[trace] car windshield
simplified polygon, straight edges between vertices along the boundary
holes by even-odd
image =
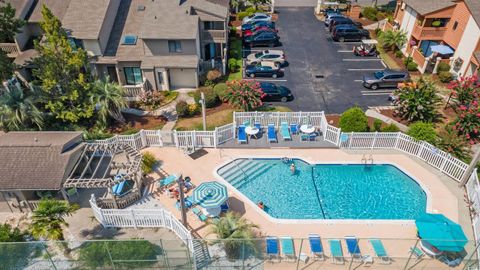
[[[374,75],[376,79],[380,79],[384,76],[384,72],[382,71],[378,71],[374,73]]]
[[[263,56],[263,52],[259,52],[255,54],[255,57],[258,58],[262,56]]]

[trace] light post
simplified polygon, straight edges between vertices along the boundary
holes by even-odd
[[[205,100],[205,96],[203,92],[201,92],[201,96],[200,103],[202,107],[202,119],[203,127],[203,131],[206,131],[206,111]]]

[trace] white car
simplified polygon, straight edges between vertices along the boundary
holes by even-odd
[[[273,18],[269,15],[264,13],[255,13],[251,15],[243,18],[242,23],[242,24],[251,23],[258,21],[266,21],[270,22],[272,19]]]
[[[285,55],[283,51],[281,50],[264,50],[259,52],[250,54],[246,58],[246,62],[248,65],[257,63],[263,61],[273,62],[280,65],[284,63],[285,61]]]
[[[330,13],[325,19],[324,24],[325,22],[325,26],[329,26],[331,21],[332,21],[333,18],[346,17],[340,14],[334,13]]]

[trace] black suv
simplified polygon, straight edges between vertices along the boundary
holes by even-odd
[[[332,32],[335,26],[340,25],[353,25],[358,27],[359,28],[363,27],[360,25],[362,24],[353,21],[349,18],[341,17],[335,17],[330,21],[329,28],[329,32]]]
[[[336,27],[332,34],[332,38],[333,40],[342,42],[345,41],[354,41],[368,39],[369,37],[369,33],[368,31],[363,29],[359,29],[356,27],[352,25],[340,25]]]
[[[266,46],[273,47],[277,45],[278,45],[280,37],[279,39],[278,35],[274,32],[263,31],[254,35],[248,36],[243,39],[244,44],[251,47],[258,46]]]
[[[292,95],[290,90],[287,88],[283,86],[278,86],[272,83],[266,82],[261,82],[260,86],[265,95],[263,98],[264,101],[278,101],[285,102],[293,100],[293,95]]]

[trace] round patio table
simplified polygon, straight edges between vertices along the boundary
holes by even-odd
[[[259,129],[253,126],[249,126],[245,128],[245,132],[250,136],[254,136],[256,139],[256,135],[259,133]]]
[[[213,208],[203,208],[203,210],[202,212],[208,217],[216,217],[220,215],[221,211],[221,207],[215,207]]]
[[[301,125],[300,127],[300,131],[303,133],[309,134],[315,132],[315,127],[311,125]]]

